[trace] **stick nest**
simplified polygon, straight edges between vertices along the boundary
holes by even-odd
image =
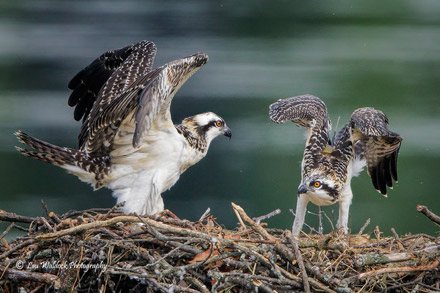
[[[152,217],[122,214],[116,208],[72,211],[60,216],[46,210],[45,217],[33,218],[18,215],[0,210],[0,220],[14,222],[0,235],[0,291],[11,292],[120,292],[194,292],[332,292],[383,291],[404,292],[411,291],[430,292],[439,290],[439,273],[440,239],[421,234],[381,238],[378,228],[373,235],[343,235],[336,233],[325,235],[303,235],[299,238],[292,237],[290,231],[266,228],[265,224],[250,218],[240,206],[232,204],[240,224],[235,230],[228,230],[217,223],[214,217],[206,213],[199,221],[193,222],[180,219],[167,211]],[[4,238],[10,230],[20,228],[18,222],[27,223],[26,234],[8,243]]]

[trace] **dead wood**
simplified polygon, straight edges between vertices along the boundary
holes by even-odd
[[[417,205],[417,211],[421,212],[423,214],[427,217],[432,221],[440,225],[440,216],[437,215],[431,211],[425,206],[421,205]]]
[[[126,288],[133,288],[133,292],[286,292],[342,292],[394,290],[398,292],[439,290],[440,238],[423,234],[399,236],[393,229],[393,237],[384,237],[377,226],[373,235],[342,235],[335,233],[324,235],[305,234],[299,238],[293,238],[289,230],[267,228],[260,221],[268,216],[252,218],[239,205],[231,204],[240,224],[236,229],[229,230],[221,226],[207,210],[196,223],[180,219],[167,210],[153,217],[120,214],[117,208],[67,212],[63,215],[56,215],[44,206],[46,217],[33,218],[1,211],[0,218],[12,222],[28,223],[27,234],[7,243],[5,238],[15,225],[11,225],[1,234],[0,251],[0,289],[11,292],[23,289],[27,292],[54,292],[59,290],[69,292],[118,292]],[[272,217],[279,212],[275,211],[267,215]]]

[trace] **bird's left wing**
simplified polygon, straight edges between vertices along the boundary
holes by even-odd
[[[138,147],[142,138],[148,131],[155,120],[159,119],[164,122],[172,124],[170,112],[170,105],[173,97],[186,80],[208,61],[208,56],[203,53],[200,53],[181,59],[176,60],[157,68],[133,82],[130,87],[126,89],[118,96],[106,102],[100,104],[98,108],[94,108],[89,116],[89,121],[84,130],[84,146],[89,154],[102,155],[106,155],[109,151],[115,135],[122,122],[127,118],[134,119],[135,125],[134,134],[132,143],[134,147]]]
[[[367,171],[371,178],[375,189],[386,196],[387,193],[386,186],[392,187],[393,180],[397,182],[397,162],[398,154],[401,144],[402,138],[398,133],[388,130],[388,119],[384,113],[373,108],[367,107],[355,110],[352,114],[348,125],[351,133],[351,139],[356,157],[365,157],[367,165]]]
[[[140,93],[140,98],[135,113],[135,130],[132,143],[134,147],[138,147],[143,137],[152,126],[153,122],[158,120],[158,125],[161,122],[172,123],[170,111],[170,104],[175,94],[179,89],[199,68],[207,63],[209,57],[204,53],[198,53],[182,59],[179,59],[166,64],[157,70],[155,74],[151,78]]]

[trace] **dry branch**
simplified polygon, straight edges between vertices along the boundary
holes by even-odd
[[[38,220],[38,218],[24,216],[18,215],[14,213],[3,211],[5,210],[0,210],[0,221],[12,222],[27,223],[31,223],[34,221]]]
[[[436,270],[439,264],[439,260],[437,260],[432,263],[428,265],[424,265],[415,267],[395,267],[383,268],[359,274],[357,277],[359,279],[363,279],[371,277],[378,276],[383,274],[400,273],[405,273],[419,271],[423,271]]]
[[[289,230],[267,229],[253,219],[238,205],[232,204],[234,211],[241,223],[235,230],[229,230],[216,223],[215,218],[207,213],[198,221],[194,222],[179,219],[170,212],[165,212],[152,217],[142,217],[135,215],[124,215],[113,209],[99,209],[69,212],[61,216],[49,211],[45,218],[31,218],[5,212],[6,218],[31,222],[27,229],[28,234],[13,241],[0,243],[0,288],[12,292],[21,287],[27,292],[56,290],[84,292],[117,292],[129,287],[138,291],[167,292],[247,292],[251,291],[266,292],[323,292],[380,291],[387,287],[397,291],[438,290],[440,243],[440,238],[422,234],[399,237],[394,231],[393,236],[370,239],[370,235],[348,235],[344,237],[335,233],[327,235],[307,235],[297,239],[292,237]],[[14,226],[9,226],[0,236],[4,237]]]
[[[55,289],[59,289],[61,286],[60,279],[55,275],[44,273],[31,272],[13,269],[7,268],[0,265],[0,279],[4,278],[9,279],[16,281],[23,282],[32,282],[45,283],[51,285]]]
[[[437,215],[431,211],[425,206],[421,205],[417,205],[417,211],[421,212],[423,214],[427,217],[432,221],[440,225],[440,216]]]

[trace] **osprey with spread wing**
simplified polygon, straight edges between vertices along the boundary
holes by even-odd
[[[298,195],[295,219],[292,230],[293,234],[298,235],[304,223],[306,208],[309,201],[317,205],[329,205],[339,202],[339,216],[337,227],[347,233],[347,228],[349,209],[353,195],[350,184],[352,176],[357,176],[362,170],[366,164],[368,173],[376,190],[386,196],[387,192],[387,187],[392,188],[394,179],[397,183],[397,159],[402,139],[400,135],[388,129],[388,119],[383,112],[370,107],[360,108],[353,112],[349,121],[337,134],[332,142],[330,138],[331,124],[326,107],[323,101],[313,95],[303,95],[285,99],[281,99],[270,105],[269,115],[271,120],[276,123],[283,123],[291,121],[298,125],[307,128],[307,138],[301,167],[302,177],[298,190]]]
[[[221,117],[211,112],[204,113],[186,118],[179,125],[174,125],[171,118],[170,107],[174,95],[190,76],[208,62],[208,55],[200,53],[170,62],[153,70],[152,68],[156,50],[154,43],[147,41],[142,41],[126,47],[104,53],[76,75],[68,85],[72,91],[68,104],[75,107],[74,116],[75,120],[82,120],[82,127],[78,139],[79,149],[60,147],[32,137],[20,131],[15,133],[19,141],[33,149],[16,148],[24,155],[62,167],[83,181],[92,184],[95,189],[106,187],[112,190],[119,203],[125,201],[124,212],[150,215],[163,210],[164,205],[161,193],[172,187],[184,171],[205,157],[212,140],[219,135],[231,136],[231,131]]]

